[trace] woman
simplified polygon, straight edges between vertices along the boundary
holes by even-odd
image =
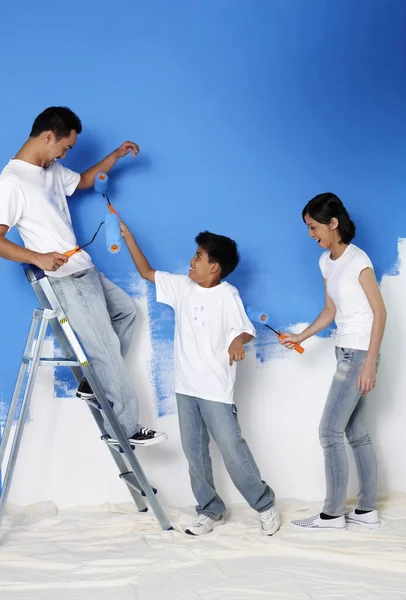
[[[333,193],[324,193],[313,198],[302,211],[302,217],[309,230],[309,235],[325,250],[319,262],[324,281],[325,293],[325,307],[315,321],[301,333],[296,335],[288,333],[280,342],[291,349],[294,343],[300,343],[326,328],[334,321],[337,325],[336,346],[337,369],[333,379],[320,424],[319,435],[325,458],[326,485],[327,493],[322,513],[308,519],[293,521],[294,526],[305,529],[345,529],[348,522],[375,528],[379,527],[380,521],[376,505],[377,485],[376,458],[366,424],[367,394],[375,387],[380,348],[386,321],[386,311],[370,260],[366,253],[351,243],[357,229],[340,199]],[[346,494],[348,479],[348,464],[344,443],[344,432],[353,450],[360,486],[357,509],[345,514]]]

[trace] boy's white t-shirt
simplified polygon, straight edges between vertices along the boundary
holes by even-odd
[[[359,281],[360,274],[366,268],[374,268],[366,253],[355,245],[350,244],[339,258],[335,260],[331,259],[329,250],[323,253],[319,262],[322,275],[327,281],[327,291],[337,308],[335,320],[337,328],[335,345],[340,347],[363,350],[368,350],[370,341],[373,318],[373,313],[365,293]]]
[[[170,274],[158,270],[155,274],[156,294],[157,301],[171,306],[175,312],[174,384],[176,393],[225,403],[232,404],[236,372],[236,362],[230,367],[228,349],[232,341],[244,331],[255,336],[255,329],[246,314],[237,289],[225,281],[212,288],[201,287],[187,276]]]
[[[10,228],[16,226],[27,249],[41,253],[56,252],[63,253],[74,248],[77,244],[75,235],[73,231],[70,214],[66,197],[72,195],[80,180],[80,175],[64,167],[56,161],[46,169],[20,160],[12,159],[6,166],[0,176],[0,224],[6,225]],[[45,273],[53,277],[63,277],[85,269],[93,267],[91,258],[84,250],[72,256],[67,263],[63,265],[56,271]]]

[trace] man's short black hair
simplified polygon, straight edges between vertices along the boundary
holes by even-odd
[[[223,279],[233,272],[239,263],[239,255],[236,242],[228,237],[206,231],[199,233],[195,240],[198,245],[207,253],[209,262],[212,263],[218,263],[221,269],[220,278]]]
[[[82,132],[82,124],[78,116],[71,110],[68,107],[49,107],[36,117],[31,130],[30,137],[37,137],[42,133],[46,131],[52,131],[55,135],[57,139],[68,137],[73,129],[79,134]]]

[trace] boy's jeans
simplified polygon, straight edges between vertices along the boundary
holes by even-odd
[[[106,278],[93,267],[62,278],[48,277],[51,285],[71,325],[79,339],[108,400],[113,403],[113,410],[128,438],[139,430],[138,417],[138,402],[134,387],[124,362],[124,357],[128,351],[134,327],[136,314],[134,302],[129,295]],[[105,427],[110,436],[115,436],[106,421]]]
[[[366,425],[367,397],[361,396],[357,385],[357,381],[367,355],[367,351],[336,347],[337,367],[326,403],[320,424],[319,433],[320,441],[324,451],[327,492],[323,512],[332,516],[344,516],[348,478],[348,464],[344,441],[344,432],[353,450],[360,486],[358,498],[358,509],[367,511],[376,509],[377,479],[376,457]]]
[[[220,451],[229,474],[234,484],[252,508],[260,512],[264,511],[273,506],[275,499],[273,490],[262,480],[257,466],[245,440],[242,438],[235,405],[206,400],[176,393],[182,446],[189,463],[189,471],[193,493],[198,503],[196,509],[198,513],[204,514],[214,519],[220,518],[225,513],[225,505],[217,493],[214,486],[211,460],[209,452],[209,433],[211,434]]]

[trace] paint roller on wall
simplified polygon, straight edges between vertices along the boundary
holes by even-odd
[[[111,203],[107,193],[109,181],[109,176],[105,173],[98,173],[95,178],[94,188],[96,192],[101,194],[107,201],[107,206],[109,210],[103,222],[101,222],[92,239],[88,242],[64,253],[69,258],[86,247],[93,243],[102,225],[106,224],[106,243],[108,251],[115,254],[121,250],[122,240],[120,230],[120,223],[117,213]]]
[[[108,175],[104,173],[100,173],[96,176],[94,188],[96,192],[101,193],[103,197],[107,200],[107,206],[109,210],[105,218],[106,230],[106,242],[108,251],[112,253],[120,252],[122,240],[120,230],[120,225],[117,213],[111,203],[107,194],[109,179]]]
[[[269,318],[267,314],[263,312],[259,311],[254,308],[250,307],[246,307],[246,311],[247,315],[252,322],[256,323],[260,323],[268,328],[272,331],[277,335],[279,339],[283,339],[287,337],[280,333],[282,332],[276,330],[269,325]],[[299,344],[295,343],[293,347],[298,353],[303,354],[305,349]]]

